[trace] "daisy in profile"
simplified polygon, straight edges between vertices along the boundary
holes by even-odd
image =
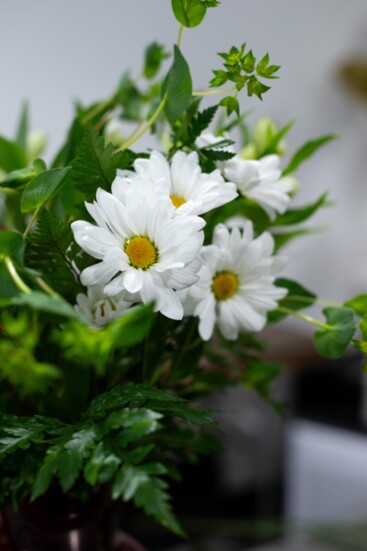
[[[178,320],[183,318],[183,308],[176,292],[190,286],[198,280],[197,273],[200,267],[197,256],[203,242],[202,228],[205,223],[201,218],[189,216],[174,216],[174,206],[169,197],[163,197],[159,190],[145,194],[138,193],[134,186],[118,197],[101,189],[98,190],[95,202],[86,206],[96,225],[81,220],[72,223],[74,238],[83,250],[100,262],[85,269],[81,275],[81,282],[86,286],[103,285],[103,291],[107,296],[116,297],[123,291],[130,294],[132,302],[155,303],[155,309],[167,317]]]
[[[87,288],[87,294],[79,293],[76,298],[77,304],[74,306],[77,313],[86,318],[90,326],[95,327],[102,327],[108,323],[122,316],[131,306],[131,302],[126,302],[124,293],[111,297],[106,296],[101,285],[97,285]]]
[[[113,193],[117,195],[123,194],[125,189],[131,185],[146,185],[146,182],[150,182],[152,188],[161,190],[162,194],[170,198],[176,210],[176,214],[189,215],[201,215],[234,199],[238,196],[235,184],[224,180],[219,170],[215,170],[209,174],[203,173],[199,164],[199,159],[196,152],[186,153],[178,150],[174,155],[170,164],[160,152],[154,150],[148,159],[137,159],[134,164],[134,171],[118,171],[118,175],[112,186]]]
[[[275,309],[278,301],[287,294],[287,290],[274,285],[275,274],[281,270],[285,263],[283,258],[272,256],[274,245],[273,237],[267,232],[254,239],[252,223],[247,220],[242,229],[234,226],[232,230],[221,224],[217,226],[214,233],[213,244],[202,248],[200,256],[202,264],[199,274],[200,280],[184,294],[185,311],[199,317],[199,333],[203,340],[210,340],[216,323],[221,333],[226,339],[235,340],[241,331],[260,331],[265,325],[268,311]]]
[[[265,211],[271,220],[275,219],[276,213],[281,214],[285,212],[290,201],[290,193],[294,191],[294,184],[290,178],[281,178],[280,159],[279,155],[268,155],[263,157],[258,160],[247,160],[236,154],[232,159],[225,161],[218,162],[217,165],[226,179],[227,180],[235,183],[240,194],[258,203]],[[196,141],[196,145],[201,148],[220,142],[224,138],[205,133],[198,137]],[[230,146],[223,149],[234,152],[233,147]]]

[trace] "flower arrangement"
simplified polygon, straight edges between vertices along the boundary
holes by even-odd
[[[0,506],[17,506],[25,499],[36,500],[55,484],[83,500],[105,486],[112,500],[131,501],[178,535],[184,533],[172,511],[167,480],[177,475],[177,464],[213,448],[213,414],[194,405],[200,397],[234,384],[248,385],[268,397],[268,388],[280,367],[261,358],[261,329],[291,314],[317,326],[315,345],[321,353],[332,358],[343,354],[355,331],[354,312],[361,313],[362,296],[344,305],[330,305],[324,310],[326,321],[318,321],[299,312],[316,301],[315,295],[294,281],[278,276],[287,264],[281,250],[291,240],[308,232],[301,224],[328,204],[326,193],[307,206],[291,207],[299,185],[294,175],[301,163],[334,137],[326,136],[307,142],[284,163],[285,137],[292,124],[279,129],[271,119],[261,118],[251,131],[240,109],[239,93],[262,98],[280,69],[265,55],[259,61],[245,44],[220,54],[224,67],[216,69],[208,91],[193,89],[189,66],[181,50],[181,32],[202,23],[208,9],[221,8],[217,0],[171,0],[173,14],[180,26],[177,43],[170,52],[157,42],[147,46],[141,80],[135,83],[127,72],[110,98],[86,107],[78,105],[65,142],[48,168],[40,157],[39,139],[30,152],[27,110],[22,113],[15,141],[0,137],[1,199],[0,266],[0,404]],[[139,139],[150,131],[158,145],[150,151],[139,151]],[[119,123],[126,126],[137,124],[129,137],[121,137]],[[203,97],[220,101],[203,108]]]

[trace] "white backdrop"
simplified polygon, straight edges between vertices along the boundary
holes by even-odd
[[[293,255],[286,275],[296,277],[327,298],[341,300],[354,293],[367,291],[367,245],[365,241],[367,204],[367,106],[354,101],[341,87],[336,76],[341,63],[355,54],[367,55],[367,0],[255,0],[222,0],[221,7],[209,11],[204,24],[197,29],[184,31],[182,48],[191,65],[196,89],[206,85],[210,77],[210,68],[220,68],[215,52],[228,49],[233,44],[240,45],[245,39],[258,57],[269,50],[273,63],[282,64],[281,79],[274,82],[272,91],[265,95],[263,103],[243,96],[243,109],[254,108],[257,114],[270,114],[282,125],[292,119],[298,121],[288,138],[293,149],[303,141],[324,133],[339,133],[340,139],[321,152],[298,173],[304,187],[298,200],[311,200],[324,189],[330,189],[332,197],[338,204],[317,217],[315,224],[328,224],[328,232],[300,240],[289,248]],[[157,40],[170,46],[176,38],[178,27],[170,12],[170,0],[0,0],[0,49],[1,55],[0,134],[13,136],[21,103],[25,98],[30,100],[33,126],[45,130],[49,136],[50,151],[54,153],[72,116],[72,101],[77,98],[86,103],[108,96],[126,68],[133,67],[136,74],[140,69],[144,47],[150,41]]]

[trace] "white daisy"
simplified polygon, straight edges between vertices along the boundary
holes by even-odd
[[[77,313],[85,317],[91,326],[96,327],[101,327],[114,320],[122,316],[131,306],[131,302],[127,302],[125,299],[125,295],[122,293],[113,297],[109,297],[104,294],[102,285],[96,285],[87,288],[87,294],[79,293],[76,298],[77,302],[75,309]]]
[[[201,279],[184,294],[185,312],[199,317],[199,334],[205,340],[210,340],[216,323],[223,336],[230,340],[236,340],[240,331],[260,331],[265,325],[267,312],[277,307],[277,301],[286,296],[287,290],[274,286],[275,274],[282,269],[285,263],[283,258],[272,256],[274,242],[270,233],[266,232],[254,239],[252,223],[248,221],[243,225],[243,233],[237,226],[230,230],[222,224],[217,226],[214,233],[213,244],[202,248],[201,255],[202,266],[199,273]]]
[[[238,156],[225,162],[223,171],[226,178],[236,183],[239,191],[244,196],[257,202],[265,211],[272,221],[277,213],[281,214],[285,212],[290,201],[289,193],[293,191],[293,186],[288,178],[281,178],[280,161],[280,157],[276,155],[269,155],[257,160],[245,160]]]
[[[182,305],[175,291],[183,289],[195,283],[200,265],[196,258],[203,241],[202,227],[205,223],[201,218],[174,216],[174,207],[169,197],[163,197],[160,191],[142,194],[138,193],[135,187],[126,190],[118,197],[101,189],[97,191],[96,202],[86,205],[97,226],[85,221],[77,221],[72,224],[75,239],[81,248],[100,262],[84,270],[81,275],[82,283],[87,286],[102,284],[107,296],[117,296],[123,289],[132,295],[134,301],[146,303],[155,302],[155,309],[171,319],[182,319],[183,313]]]
[[[175,153],[170,164],[160,152],[153,151],[149,159],[137,159],[134,164],[135,172],[129,171],[118,171],[118,176],[114,182],[112,189],[116,195],[133,183],[137,185],[142,182],[150,182],[153,189],[160,189],[164,195],[169,196],[176,209],[176,214],[189,215],[200,215],[231,201],[238,196],[235,184],[229,182],[225,182],[218,169],[209,174],[203,173],[199,164],[199,159],[196,152],[186,153],[179,151]]]
[[[271,220],[275,219],[276,213],[281,214],[285,212],[290,201],[289,193],[293,192],[294,184],[287,178],[281,178],[280,159],[279,155],[271,155],[265,156],[258,160],[249,160],[237,155],[230,160],[218,162],[217,165],[226,179],[236,184],[240,194],[253,200],[263,208]],[[224,138],[216,136],[209,133],[205,133],[198,137],[195,143],[200,148],[217,143]],[[233,146],[222,148],[228,151],[234,152]]]

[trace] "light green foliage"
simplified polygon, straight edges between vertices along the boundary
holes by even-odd
[[[351,308],[355,311],[356,315],[363,316],[367,310],[367,295],[365,294],[361,294],[363,295],[358,295],[349,300],[344,303],[344,306]]]
[[[213,71],[214,77],[210,83],[210,87],[219,87],[228,82],[233,82],[236,95],[228,96],[219,103],[226,107],[228,117],[235,111],[239,116],[239,105],[236,97],[239,91],[246,87],[248,96],[256,95],[261,100],[264,93],[270,89],[259,78],[271,79],[278,78],[276,74],[280,67],[275,65],[269,65],[269,57],[267,53],[258,64],[252,50],[246,51],[246,44],[243,44],[240,49],[233,46],[228,53],[222,52],[218,54],[224,59],[224,69]]]
[[[59,370],[53,365],[47,362],[38,361],[35,355],[35,350],[38,345],[39,339],[39,328],[36,322],[29,317],[25,311],[16,317],[12,317],[4,313],[1,320],[2,333],[0,337],[0,378],[2,382],[6,381],[13,387],[20,397],[29,396],[40,393],[46,392],[50,384],[52,385],[60,376]]]
[[[10,172],[16,170],[21,169],[27,166],[27,159],[25,151],[17,142],[12,141],[0,136],[0,168],[6,172]]]
[[[206,14],[206,7],[205,3],[200,0],[171,0],[172,9],[174,14],[176,18],[183,26],[188,27],[194,27],[199,26]]]

